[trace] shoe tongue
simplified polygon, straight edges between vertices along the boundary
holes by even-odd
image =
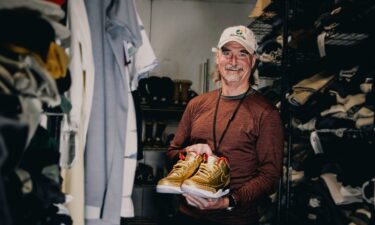
[[[195,158],[197,154],[194,152],[191,152],[187,153],[185,161],[191,161],[195,160]]]
[[[218,157],[214,156],[208,156],[207,159],[206,163],[209,164],[214,164],[216,161],[217,163]]]

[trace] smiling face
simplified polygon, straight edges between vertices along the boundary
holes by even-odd
[[[255,58],[250,54],[246,50],[242,45],[234,41],[232,41],[227,43],[221,48],[216,56],[216,62],[218,66],[219,71],[221,75],[221,79],[223,88],[227,87],[239,87],[246,90],[249,84],[249,79],[251,71]]]

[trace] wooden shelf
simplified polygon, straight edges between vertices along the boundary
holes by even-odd
[[[185,107],[181,106],[162,106],[156,107],[148,105],[141,105],[141,110],[144,111],[160,111],[164,112],[168,111],[175,112],[183,112],[185,109]]]
[[[150,118],[167,119],[169,118],[174,119],[180,119],[183,113],[184,113],[185,107],[179,106],[173,106],[155,107],[147,105],[141,105],[142,116],[146,118]]]

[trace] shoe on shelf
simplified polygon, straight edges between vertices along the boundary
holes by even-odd
[[[154,139],[153,137],[153,133],[154,125],[153,121],[145,121],[145,137],[143,143],[144,146],[153,146]]]
[[[153,169],[152,167],[148,165],[143,163],[139,163],[136,169],[135,176],[135,183],[138,184],[155,184],[155,178],[153,174]]]
[[[157,147],[161,147],[163,146],[162,137],[167,125],[166,124],[166,123],[162,121],[158,121],[157,123],[156,121],[156,128],[154,141],[153,146]]]
[[[189,90],[192,84],[192,81],[188,80],[180,80],[181,88],[180,103],[184,106],[186,106],[189,100]]]
[[[182,194],[181,188],[181,184],[187,179],[193,175],[198,170],[199,166],[203,160],[203,157],[192,152],[185,154],[180,153],[180,159],[173,167],[170,173],[164,178],[160,180],[157,185],[156,190],[159,193]]]
[[[180,189],[185,193],[205,198],[218,198],[223,196],[229,193],[229,188],[227,189],[229,185],[230,181],[230,171],[228,162],[226,158],[222,157],[210,156],[204,155],[204,162],[201,163],[199,168],[197,172],[190,178],[184,181]]]

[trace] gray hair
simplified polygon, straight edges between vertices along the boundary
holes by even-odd
[[[221,76],[218,65],[216,63],[215,68],[211,75],[214,83],[216,84],[221,80]]]

